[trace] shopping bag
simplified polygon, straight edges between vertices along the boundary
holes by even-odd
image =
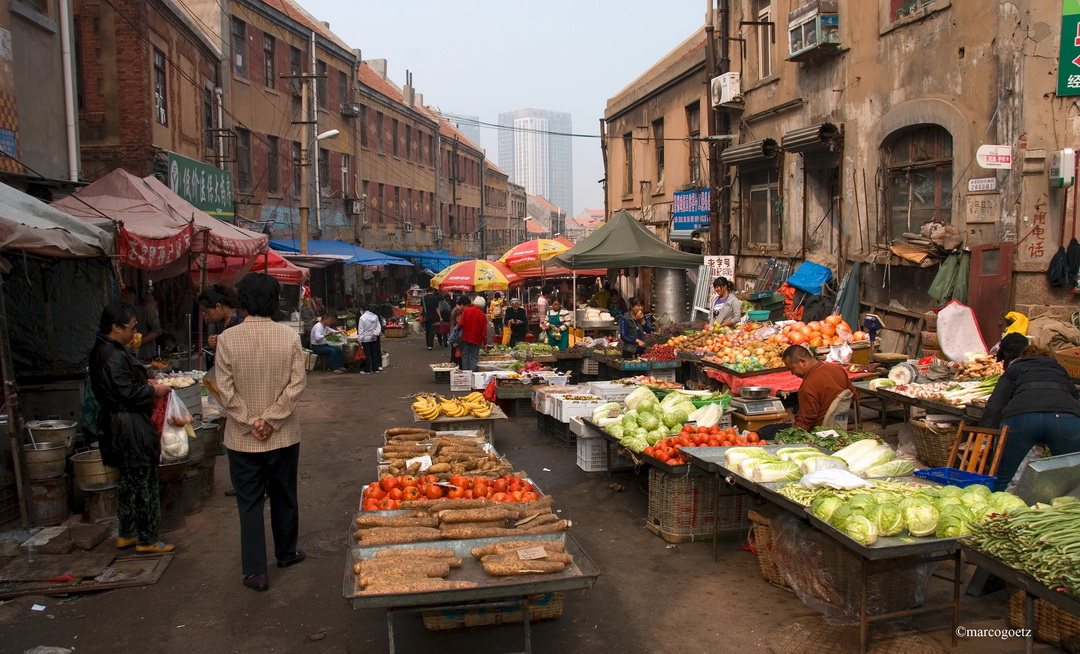
[[[366,354],[362,345],[358,345],[356,352],[354,356],[354,362],[361,362],[366,361]]]
[[[456,344],[461,342],[462,329],[460,325],[456,325],[449,334],[448,341],[451,344]]]
[[[449,322],[445,321],[441,321],[435,324],[437,325],[439,335],[445,335],[449,334],[451,330]]]
[[[509,345],[511,337],[511,327],[505,326],[502,330],[502,341],[501,341],[503,345]]]
[[[190,425],[192,419],[190,414],[175,392],[171,392],[166,396],[167,402],[165,413],[165,419],[161,434],[161,461],[166,462],[173,462],[185,459],[189,453],[189,446],[188,437],[194,435],[193,430],[189,435]]]
[[[486,387],[483,396],[490,402],[496,402],[496,379],[492,378],[489,382]]]
[[[162,396],[160,397],[155,397],[152,411],[151,420],[157,434],[161,436],[165,422],[166,411],[168,403],[169,396]]]

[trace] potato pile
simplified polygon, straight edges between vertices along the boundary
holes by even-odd
[[[573,563],[573,556],[565,552],[565,544],[561,542],[521,540],[519,541],[505,541],[471,549],[471,554],[481,561],[483,568],[488,574],[498,576],[514,576],[522,574],[540,574],[560,572]],[[534,558],[525,554],[538,548],[543,549],[543,556]]]
[[[386,439],[380,462],[380,477],[408,475],[435,475],[439,481],[447,481],[455,474],[495,478],[514,473],[508,461],[484,445],[484,437],[442,433],[423,429],[397,428],[386,431]],[[421,456],[431,456],[431,466],[423,469],[420,461],[407,462]]]
[[[464,499],[403,502],[401,506],[409,511],[396,515],[363,515],[354,520],[358,529],[353,536],[360,546],[508,536],[566,531],[571,527],[571,521],[559,519],[553,512],[554,500],[550,497],[545,497],[522,505],[486,500],[468,500]]]
[[[429,548],[387,549],[379,551],[373,558],[355,560],[353,568],[356,578],[356,589],[359,594],[385,594],[463,589],[476,587],[477,583],[464,581],[448,581],[444,578],[449,575],[451,570],[462,567],[462,559],[456,558],[452,550]]]

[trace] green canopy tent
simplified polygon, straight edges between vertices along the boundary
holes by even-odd
[[[653,233],[644,227],[626,210],[620,210],[614,217],[570,249],[548,261],[549,265],[571,269],[649,267],[687,269],[695,269],[704,264],[703,256],[680,251],[667,245]],[[574,305],[576,308],[576,276],[574,282]]]

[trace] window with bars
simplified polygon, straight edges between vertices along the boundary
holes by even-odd
[[[399,121],[396,119],[392,119],[392,152],[394,156],[399,156]]]
[[[632,195],[634,191],[633,168],[633,137],[631,132],[623,135],[623,143],[625,159],[624,164],[624,195]]]
[[[292,190],[294,194],[298,196],[301,191],[303,165],[301,143],[298,141],[293,141],[292,146],[293,174],[293,179]]]
[[[924,223],[935,220],[950,222],[952,211],[952,176],[953,158],[951,134],[939,125],[920,125],[895,134],[886,143],[883,154],[886,171],[886,200],[888,208],[890,238],[898,238],[905,232],[918,232]]]
[[[154,84],[155,118],[158,123],[162,125],[168,125],[167,90],[166,61],[164,53],[155,48],[153,52]]]
[[[368,122],[370,118],[369,117],[368,106],[361,104],[358,122],[359,120],[360,143],[362,147],[370,147],[369,126]]]
[[[237,172],[237,187],[243,191],[250,191],[252,183],[251,168],[251,136],[248,130],[241,128],[236,128]]]
[[[897,22],[909,16],[917,13],[924,8],[933,5],[936,0],[889,0],[889,17],[892,22]]]
[[[208,151],[212,151],[216,143],[214,130],[215,126],[214,111],[214,93],[212,88],[204,88],[202,92],[202,116],[204,135],[204,148]]]
[[[264,83],[267,88],[275,88],[276,82],[275,57],[276,41],[274,37],[269,34],[263,33],[263,51],[264,59],[263,63]]]
[[[383,126],[384,122],[384,115],[380,112],[376,112],[376,131],[375,135],[376,139],[376,148],[379,153],[384,153],[384,130]]]
[[[316,85],[317,93],[317,102],[319,107],[325,109],[328,103],[327,72],[327,64],[323,61],[317,61],[316,68],[317,77],[313,80]]]
[[[269,193],[276,194],[280,192],[280,175],[279,146],[279,136],[267,135],[267,189]]]
[[[232,64],[234,75],[247,78],[246,53],[247,42],[246,35],[246,23],[234,17],[231,22],[231,45],[233,61]]]
[[[652,122],[652,135],[654,146],[654,156],[655,162],[657,187],[662,187],[664,180],[664,157],[665,151],[664,128],[664,120],[661,118]]]
[[[686,107],[686,115],[689,149],[689,179],[691,184],[698,185],[702,184],[701,165],[701,142],[696,140],[700,138],[700,102],[696,102]]]
[[[339,109],[343,109],[347,106],[349,98],[348,77],[346,73],[342,71],[338,71],[339,97]]]
[[[340,167],[341,171],[341,192],[343,196],[350,195],[351,163],[351,159],[349,155],[344,153],[340,153],[341,163]]]
[[[330,187],[329,155],[329,151],[323,148],[319,148],[318,158],[319,182],[320,189],[324,190]]]
[[[783,218],[782,202],[779,191],[779,172],[773,168],[753,170],[740,170],[744,199],[744,207],[748,208],[744,216],[745,233],[749,235],[750,244],[776,249],[781,246],[781,225]]]

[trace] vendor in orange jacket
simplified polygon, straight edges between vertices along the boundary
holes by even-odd
[[[843,367],[837,364],[820,361],[803,345],[792,345],[785,350],[781,356],[786,368],[803,380],[798,392],[798,410],[794,423],[778,423],[766,426],[758,430],[759,438],[772,440],[778,432],[793,426],[809,431],[821,424],[832,403],[843,390],[848,389],[854,395],[856,391]]]

